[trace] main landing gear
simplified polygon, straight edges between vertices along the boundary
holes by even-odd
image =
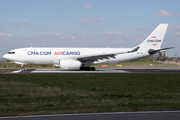
[[[21,65],[21,69],[22,71],[26,70],[24,66],[25,65]]]
[[[87,66],[86,67],[84,66],[79,68],[81,69],[79,70],[84,71],[82,70],[89,71],[95,71],[95,67],[91,67]]]

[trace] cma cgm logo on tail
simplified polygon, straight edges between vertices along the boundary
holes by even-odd
[[[160,42],[162,41],[158,39],[156,39],[156,36],[152,36],[150,40],[149,38],[147,41],[149,43],[154,43],[153,46],[155,46]]]
[[[28,51],[27,54],[30,55],[51,55],[51,52],[47,51]]]
[[[80,55],[80,52],[78,51],[55,51],[54,55]]]

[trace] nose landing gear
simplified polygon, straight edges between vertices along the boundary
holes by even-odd
[[[26,70],[24,66],[25,65],[21,65],[21,69],[22,71]]]

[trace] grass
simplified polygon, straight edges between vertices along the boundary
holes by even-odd
[[[28,115],[47,114],[51,114],[84,113],[107,112],[134,111],[141,111],[164,110],[180,110],[180,74],[147,74],[149,73],[141,74],[130,74],[125,74],[6,74],[0,75],[0,116],[17,116]]]
[[[117,65],[128,66],[148,66],[149,64],[153,64],[155,66],[160,66],[164,64],[162,63],[150,61],[142,61],[138,60],[136,61],[127,62],[123,63],[111,64],[107,64],[107,67],[112,68],[113,67],[117,67]],[[103,65],[102,64],[98,65],[91,65],[97,68],[101,66],[99,65]],[[168,65],[167,63],[166,65]]]

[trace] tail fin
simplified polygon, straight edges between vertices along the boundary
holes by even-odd
[[[161,48],[161,45],[163,41],[164,36],[166,32],[168,25],[169,24],[159,24],[159,25],[146,39],[139,45],[138,46],[140,47],[138,51],[143,51],[149,49],[156,49],[154,50]]]

